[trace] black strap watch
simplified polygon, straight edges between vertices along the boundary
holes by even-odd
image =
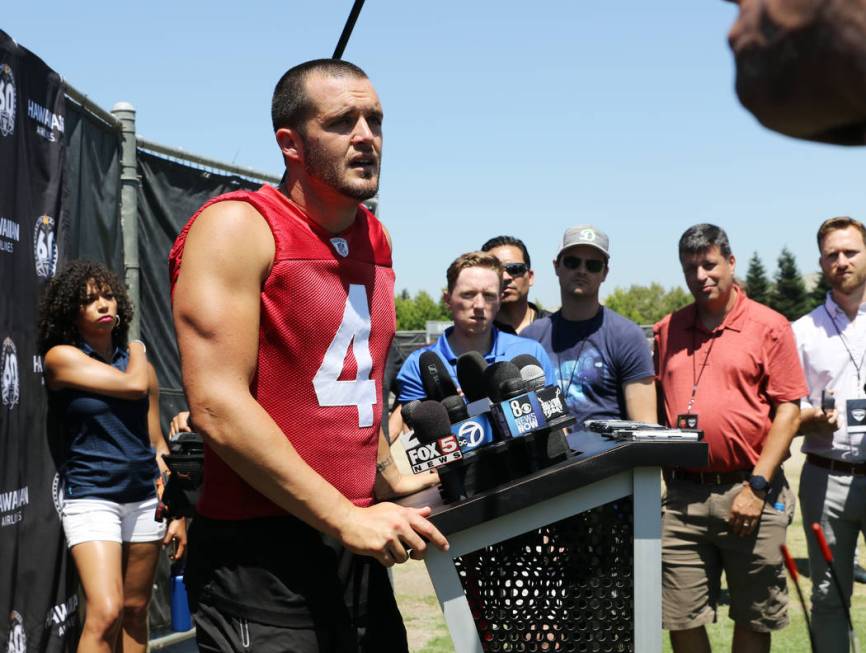
[[[754,492],[762,494],[765,497],[768,492],[770,486],[769,482],[765,477],[758,475],[751,475],[748,480],[748,484]]]

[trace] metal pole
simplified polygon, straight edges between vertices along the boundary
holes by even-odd
[[[139,183],[137,172],[135,124],[135,108],[128,102],[119,102],[113,106],[111,113],[121,122],[121,203],[120,212],[124,251],[124,272],[129,295],[134,307],[134,315],[129,331],[130,340],[140,338],[140,269],[138,245],[138,219],[137,198]]]
[[[364,3],[364,0],[355,0],[334,52],[332,59],[341,59],[356,22]]]

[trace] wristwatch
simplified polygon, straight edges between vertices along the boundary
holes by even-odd
[[[769,481],[765,477],[758,475],[751,475],[748,480],[748,483],[752,490],[757,493],[762,493],[765,497],[770,487]]]

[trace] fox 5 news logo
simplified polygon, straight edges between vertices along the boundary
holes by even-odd
[[[440,438],[434,442],[419,445],[407,450],[407,454],[413,473],[420,473],[462,458],[462,455],[457,438],[453,435]]]

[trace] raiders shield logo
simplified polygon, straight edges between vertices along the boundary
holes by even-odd
[[[340,256],[344,257],[348,256],[349,250],[348,242],[343,238],[339,237],[331,238],[331,242],[336,251]]]

